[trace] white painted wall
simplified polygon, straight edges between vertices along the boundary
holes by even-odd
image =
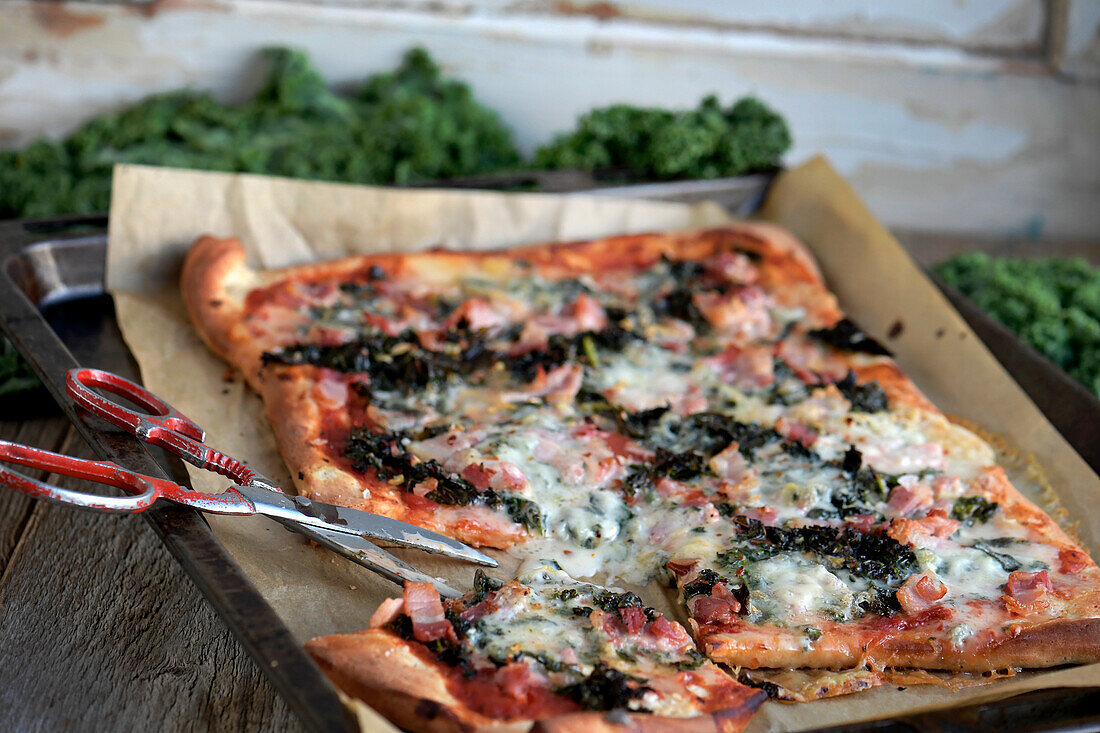
[[[257,50],[268,45],[291,45],[307,50],[324,75],[335,83],[356,82],[370,73],[392,67],[408,47],[422,44],[452,74],[470,81],[479,99],[502,113],[527,151],[572,124],[578,112],[615,101],[689,107],[711,91],[728,101],[747,93],[757,94],[787,115],[797,142],[787,161],[793,163],[819,151],[828,154],[887,225],[907,229],[1005,235],[1095,237],[1100,233],[1100,3],[1095,0],[932,0],[918,5],[900,0],[779,1],[629,0],[596,3],[511,0],[370,1],[366,0],[165,0],[141,8],[132,3],[39,3],[19,0],[0,4],[0,146],[22,145],[39,135],[60,136],[88,117],[158,91],[187,86],[209,88],[228,100],[250,93],[258,80]]]

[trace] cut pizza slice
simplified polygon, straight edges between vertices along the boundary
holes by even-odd
[[[592,411],[614,406],[632,410],[665,406],[682,415],[700,411],[726,382],[762,383],[771,380],[773,346],[750,343],[781,338],[797,318],[808,326],[830,327],[840,315],[809,258],[790,237],[772,226],[748,225],[672,235],[642,235],[490,253],[438,252],[364,257],[261,273],[247,267],[240,242],[207,238],[198,241],[185,262],[181,287],[190,316],[209,347],[239,369],[262,396],[281,451],[303,495],[379,513],[450,534],[472,544],[504,547],[549,533],[583,545],[614,540],[613,525],[627,513],[616,488],[627,465],[638,457],[618,432],[591,427]],[[803,348],[799,369],[824,369],[821,356]],[[737,359],[735,343],[754,353]],[[699,348],[714,354],[698,359]]]
[[[725,508],[733,528],[708,531],[712,541],[671,548],[669,568],[674,572],[697,639],[710,658],[748,668],[896,666],[980,672],[1019,667],[1043,667],[1100,660],[1100,568],[1043,513],[1018,493],[998,467],[982,467],[969,479],[929,469],[892,477],[863,464],[860,452],[850,447],[842,463],[829,465],[811,454],[755,463],[761,484],[780,476],[784,486],[771,499]],[[801,516],[790,516],[791,499],[805,508]]]
[[[366,632],[313,638],[305,647],[330,677],[347,693],[367,702],[397,723],[412,730],[525,730],[534,720],[552,730],[676,730],[685,722],[694,730],[741,731],[766,696],[762,691],[742,685],[699,653],[684,628],[643,605],[636,595],[578,582],[553,567],[542,565],[503,585],[478,573],[474,591],[458,600],[444,602],[429,584],[407,583],[402,598],[388,599],[376,611]]]

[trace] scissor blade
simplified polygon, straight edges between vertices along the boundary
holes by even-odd
[[[292,496],[255,486],[236,486],[237,490],[246,496],[256,507],[257,513],[343,534],[369,538],[464,560],[491,567],[499,565],[496,560],[452,538],[394,519],[358,510],[333,505],[299,496]]]
[[[407,581],[431,583],[444,598],[457,598],[461,596],[461,592],[452,588],[441,578],[431,576],[418,570],[360,536],[334,532],[326,529],[321,529],[295,521],[279,520],[287,528],[302,535],[392,581],[400,585]]]

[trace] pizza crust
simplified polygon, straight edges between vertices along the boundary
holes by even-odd
[[[627,731],[646,733],[710,732],[735,733],[743,729],[764,699],[764,692],[747,696],[740,707],[690,718],[675,718],[629,713],[618,716],[595,712],[581,712],[558,715],[536,721],[526,720],[502,721],[486,717],[467,707],[448,690],[446,678],[437,667],[418,656],[408,642],[382,629],[373,629],[353,634],[318,637],[307,642],[305,648],[326,674],[344,692],[364,701],[403,728],[431,733],[451,733],[459,731],[482,733],[519,733],[530,730],[548,733],[568,733],[587,731],[599,733],[621,733]]]
[[[447,690],[445,677],[433,666],[425,662],[413,652],[408,643],[382,630],[369,630],[355,634],[318,637],[307,642],[305,648],[331,680],[344,692],[366,702],[372,707],[403,728],[434,733],[451,733],[461,731],[476,731],[488,733],[519,733],[531,729],[531,721],[504,722],[486,717],[468,709]]]
[[[235,238],[221,239],[203,235],[195,242],[184,261],[181,277],[181,293],[189,316],[199,335],[212,351],[245,373],[254,389],[258,387],[254,380],[259,370],[259,349],[252,346],[238,333],[244,314],[244,297],[249,289],[259,284],[257,274],[246,265],[244,246]]]
[[[875,633],[841,627],[829,630],[809,653],[801,648],[799,635],[777,628],[749,628],[733,633],[701,634],[700,643],[706,655],[716,661],[749,668],[815,668],[840,670],[858,667],[868,663],[878,667],[897,667],[968,672],[986,672],[1016,667],[1039,668],[1096,662],[1100,657],[1100,618],[1053,619],[1030,624],[1024,619],[1008,620],[1009,632],[995,643],[975,649],[955,649],[948,641],[950,621],[937,627],[914,627],[906,630]],[[1100,615],[1094,597],[1091,602],[1092,616]]]

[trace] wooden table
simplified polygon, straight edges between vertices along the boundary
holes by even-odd
[[[302,727],[141,517],[107,516],[47,505],[10,492],[0,493],[0,730],[119,729],[297,730]],[[900,236],[919,263],[932,263],[963,249],[978,248],[1001,254],[1040,254],[1085,256],[1100,265],[1100,247],[1091,242],[1052,246],[917,235]],[[92,454],[61,416],[0,423],[0,438],[87,457]]]
[[[109,730],[298,730],[302,727],[143,519],[137,516],[111,516],[50,505],[9,491],[0,492],[0,731]],[[0,423],[0,438],[84,457],[93,456],[63,416]]]

